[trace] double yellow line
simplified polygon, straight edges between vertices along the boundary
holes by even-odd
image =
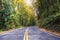
[[[24,34],[24,36],[23,40],[28,40],[28,28],[27,28]]]

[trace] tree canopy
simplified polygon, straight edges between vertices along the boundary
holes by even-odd
[[[39,26],[49,29],[56,30],[56,31],[60,31],[60,0],[45,0],[41,1],[43,0],[38,0],[37,3],[38,3],[37,7],[38,11],[37,15],[38,13],[38,18]]]
[[[60,0],[42,0],[44,1],[40,0],[0,0],[0,30],[8,29],[6,30],[14,28],[18,28],[22,26],[22,27],[25,26],[31,26],[36,25],[43,28],[50,29],[56,31],[60,31]]]

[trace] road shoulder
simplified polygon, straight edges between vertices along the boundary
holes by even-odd
[[[57,37],[60,37],[60,33],[59,33],[49,30],[42,28],[37,27],[39,28],[37,29],[44,31]]]

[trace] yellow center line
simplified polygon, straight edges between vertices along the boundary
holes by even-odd
[[[28,40],[28,28],[27,28],[24,34],[24,36],[23,40]]]

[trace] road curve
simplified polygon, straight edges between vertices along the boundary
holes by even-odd
[[[0,40],[23,40],[24,39],[24,34],[26,36],[27,34],[25,32],[27,30],[28,32],[27,32],[28,33],[28,40],[60,40],[60,37],[57,37],[50,34],[46,32],[44,32],[44,31],[40,30],[36,26],[30,26],[30,27],[28,27],[28,31],[27,28],[18,29],[8,33],[0,36]],[[26,34],[26,35],[25,34]]]

